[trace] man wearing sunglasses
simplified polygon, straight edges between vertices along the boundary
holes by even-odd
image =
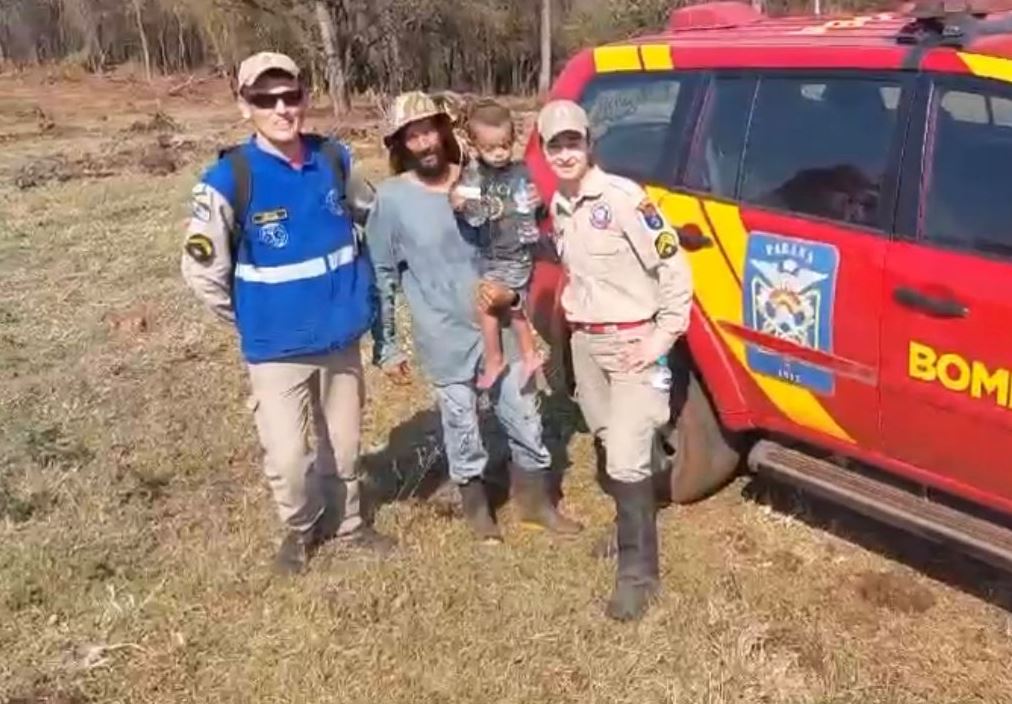
[[[350,546],[386,552],[394,543],[362,522],[357,467],[363,387],[359,340],[376,316],[373,267],[354,230],[354,221],[364,222],[374,194],[343,144],[302,132],[309,99],[295,62],[287,56],[266,51],[247,58],[238,70],[238,107],[255,132],[248,141],[224,153],[193,190],[192,211],[182,258],[182,275],[203,303],[220,317],[236,325],[243,356],[248,365],[252,389],[251,407],[265,456],[265,472],[287,533],[275,559],[276,568],[287,574],[302,573],[319,542],[333,537]],[[310,448],[309,427],[315,427],[316,452]]]

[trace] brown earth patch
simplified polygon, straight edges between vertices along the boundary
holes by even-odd
[[[936,599],[929,589],[919,584],[910,577],[894,571],[866,571],[858,575],[855,581],[855,589],[860,597],[873,605],[901,613],[914,614],[924,613],[935,605]]]

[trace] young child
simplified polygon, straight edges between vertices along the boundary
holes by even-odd
[[[481,222],[481,271],[483,279],[502,285],[518,293],[522,303],[526,303],[526,293],[532,269],[532,246],[538,239],[533,187],[524,163],[512,159],[512,150],[515,137],[512,115],[509,110],[494,100],[482,99],[469,112],[466,128],[474,162],[465,169],[459,185],[475,187],[470,181],[480,179],[480,215],[475,219],[476,200],[466,187],[456,191],[452,197],[455,209],[464,211],[464,217],[474,224]],[[500,328],[501,316],[495,312],[489,314],[478,310],[483,339],[485,364],[476,384],[481,389],[491,388],[506,367],[501,344]],[[532,327],[520,308],[508,311],[511,326],[519,343],[523,367],[522,386],[526,384],[543,364],[543,359],[537,349]]]

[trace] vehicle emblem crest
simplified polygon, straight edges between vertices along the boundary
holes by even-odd
[[[835,290],[839,259],[838,251],[835,246],[753,231],[749,236],[743,288],[745,326],[759,333],[831,354]],[[767,350],[756,344],[748,344],[746,348],[747,363],[751,370],[824,394],[833,394],[834,376],[832,371]]]

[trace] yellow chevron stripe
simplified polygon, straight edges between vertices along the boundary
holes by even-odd
[[[739,209],[736,205],[712,201],[703,201],[705,209],[724,249],[739,282],[744,280],[743,273],[747,248],[747,233],[741,218]]]
[[[1012,83],[1012,60],[991,56],[962,52],[957,55],[964,61],[974,75],[1006,82]]]
[[[721,320],[743,325],[742,295],[739,283],[744,268],[747,237],[737,206],[718,203],[706,203],[706,210],[719,234],[711,229],[705,217],[701,201],[695,197],[674,193],[658,188],[649,188],[648,193],[671,224],[677,227],[690,223],[696,223],[704,233],[716,239],[725,249],[734,269],[730,269],[718,246],[688,253],[692,266],[695,294],[706,315],[734,356],[776,408],[795,423],[851,443],[853,439],[835,420],[812,393],[798,386],[752,372],[747,363],[745,343],[716,324]]]
[[[595,68],[598,73],[604,73],[626,71],[637,71],[642,69],[639,53],[636,46],[605,46],[594,49],[594,56]]]
[[[639,47],[645,69],[648,71],[656,71],[669,70],[673,69],[673,64],[671,46],[664,44],[657,44],[655,45],[643,45]]]

